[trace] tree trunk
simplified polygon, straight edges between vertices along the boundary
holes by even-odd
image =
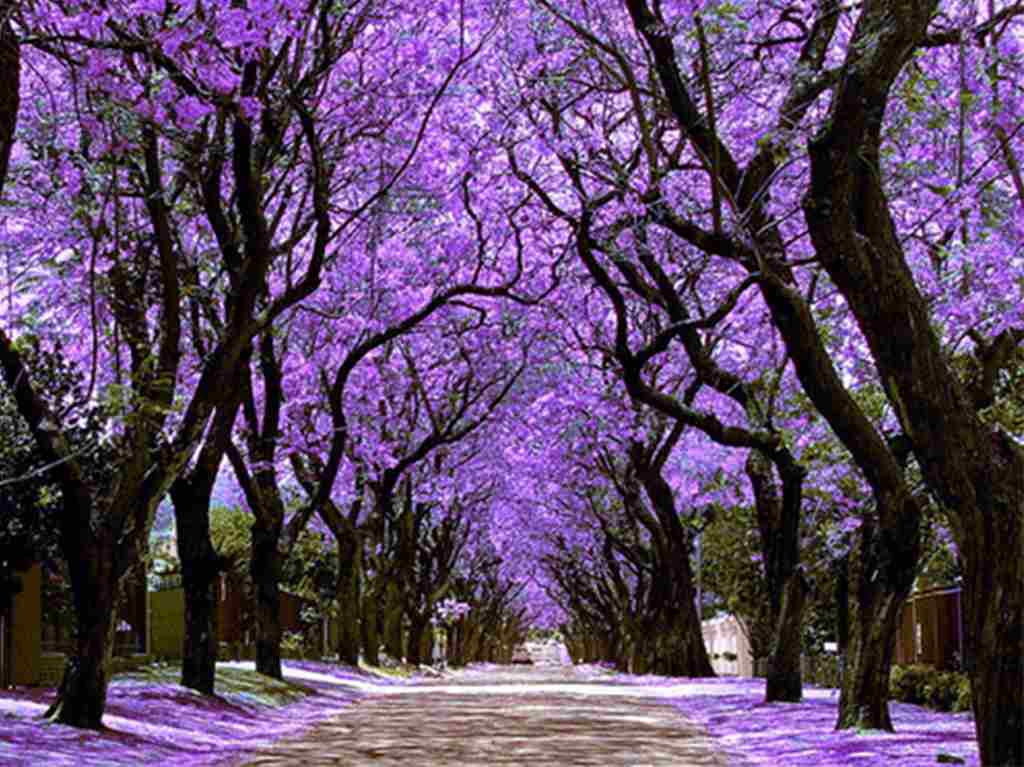
[[[452,667],[458,667],[464,665],[463,640],[463,631],[461,626],[457,624],[447,628],[447,640],[446,644],[448,665]]]
[[[403,612],[401,604],[401,597],[393,583],[387,586],[383,617],[384,643],[386,653],[400,663],[404,657],[403,638]]]
[[[181,565],[185,606],[185,616],[181,685],[206,694],[214,694],[215,672],[219,646],[218,581],[227,564],[214,548],[210,533],[210,510],[213,491],[241,400],[241,387],[235,387],[228,399],[217,408],[199,454],[191,469],[177,478],[171,486],[170,495],[175,515],[178,557]]]
[[[423,633],[421,656],[428,664],[433,665],[435,661],[436,639],[434,626],[428,622]]]
[[[105,706],[116,627],[116,599],[119,589],[111,577],[99,577],[83,583],[81,577],[72,580],[76,605],[77,634],[74,654],[68,658],[55,702],[50,706],[45,715],[51,722],[89,729],[102,729],[102,718]]]
[[[0,26],[0,192],[5,187],[9,166],[9,162],[14,143],[20,102],[20,73],[21,67],[19,35],[14,32],[10,20],[13,9],[18,5],[12,0],[5,0],[0,5],[0,16],[4,20]]]
[[[416,666],[420,665],[423,661],[422,651],[425,633],[429,624],[428,620],[420,616],[415,616],[411,618],[407,639],[408,647],[406,657],[409,664]]]
[[[462,639],[460,648],[462,665],[483,660],[484,640],[481,624],[472,619],[462,618]]]
[[[639,675],[643,675],[649,673],[650,668],[649,659],[651,654],[647,646],[647,642],[641,637],[637,636],[631,644],[629,655],[627,662],[627,669],[630,674]]]
[[[282,678],[281,656],[280,583],[282,568],[282,559],[279,548],[280,528],[266,529],[257,519],[252,526],[252,546],[251,575],[255,591],[256,647],[256,672],[278,679]]]
[[[856,317],[904,435],[909,439],[926,483],[946,507],[965,564],[964,597],[972,659],[969,669],[976,702],[975,725],[983,765],[1024,765],[1024,687],[1021,670],[1024,642],[1024,453],[1000,430],[984,422],[977,412],[992,402],[1002,363],[989,356],[1000,339],[979,343],[976,359],[983,375],[976,383],[966,383],[951,365],[950,352],[939,343],[929,305],[907,261],[888,199],[881,153],[883,118],[895,82],[925,37],[937,4],[933,1],[905,5],[905,12],[893,14],[888,4],[867,5],[848,47],[854,66],[846,65],[833,91],[829,118],[808,146],[811,163],[810,187],[803,203],[810,236],[820,260]],[[869,457],[850,440],[844,440],[856,459],[870,469]],[[1007,328],[1011,350],[1021,341]],[[865,43],[878,54],[864,56]]]
[[[649,605],[666,632],[657,637],[658,655],[653,664],[653,670],[657,673],[690,677],[711,677],[715,676],[703,639],[700,617],[695,603],[696,593],[690,560],[691,538],[681,524],[675,505],[673,492],[661,473],[661,467],[653,462],[640,442],[633,442],[630,449],[630,458],[658,519],[663,538],[655,547],[656,555],[662,560],[656,564],[662,574],[652,577]]]
[[[890,674],[902,609],[913,585],[917,564],[918,541],[909,531],[906,539],[893,541],[893,536],[876,529],[874,521],[868,516],[859,528],[857,543],[850,557],[850,579],[853,590],[848,628],[848,641],[836,729],[862,729],[893,730],[888,708]]]
[[[373,592],[368,592],[363,599],[363,619],[361,625],[361,636],[363,648],[363,655],[366,663],[370,666],[376,667],[380,665],[379,656],[380,639],[379,626],[379,616],[377,598]]]
[[[685,677],[713,677],[715,674],[705,647],[698,617],[691,600],[688,605],[680,605],[668,620],[661,622],[661,632],[656,641],[656,654],[650,669],[654,674]]]
[[[337,650],[340,662],[353,666],[358,666],[360,650],[360,627],[361,581],[358,564],[358,540],[355,536],[336,531],[338,559],[338,570],[336,586],[336,598],[338,602],[339,633]]]
[[[219,647],[218,603],[218,580],[216,574],[211,577],[208,572],[194,573],[192,577],[183,576],[185,611],[185,631],[183,647],[181,685],[204,694],[212,695],[215,691],[215,676]]]
[[[802,676],[801,659],[803,610],[806,594],[806,585],[799,569],[800,561],[799,538],[802,509],[802,488],[805,471],[785,449],[769,454],[756,450],[750,451],[745,467],[753,491],[768,593],[772,634],[768,658],[765,693],[765,702],[799,702],[802,697]]]
[[[892,731],[893,727],[888,708],[889,678],[895,641],[895,632],[903,602],[895,600],[891,595],[882,600],[876,611],[864,611],[859,619],[852,623],[840,698],[836,730],[851,729],[871,729]]]
[[[209,482],[191,482],[182,476],[172,485],[171,496],[175,513],[178,555],[181,564],[185,606],[181,685],[205,694],[213,694],[215,687],[215,673],[219,644],[218,607],[218,577],[223,568],[221,558],[213,547],[209,527],[209,510],[213,484]]]
[[[994,471],[992,476],[1004,476],[1008,479],[999,487],[990,487],[984,500],[987,506],[965,515],[974,529],[966,537],[967,546],[960,549],[965,571],[962,596],[965,630],[965,667],[971,679],[972,704],[982,765],[1024,765],[1024,601],[1024,458],[1003,436],[1008,457],[1002,471]]]
[[[801,659],[803,610],[808,589],[800,572],[796,570],[785,581],[781,607],[775,622],[771,651],[767,667],[765,702],[799,702],[802,698],[802,676]]]

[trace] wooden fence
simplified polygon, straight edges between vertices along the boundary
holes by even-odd
[[[222,576],[218,588],[218,630],[220,642],[230,648],[229,654],[248,655],[255,638],[254,624],[252,616],[251,595],[247,594],[244,582],[239,579]],[[182,587],[158,590],[151,593],[151,653],[161,658],[181,659],[184,634],[184,593]],[[281,624],[283,632],[300,631],[303,625],[299,615],[305,603],[299,597],[282,591],[281,596]]]
[[[900,665],[917,664],[930,665],[941,670],[958,670],[962,668],[964,655],[961,599],[960,588],[931,588],[914,594],[904,604],[897,636],[894,662]],[[717,673],[744,676],[759,676],[757,665],[749,657],[749,645],[737,621],[731,618],[703,621],[702,628],[705,644]],[[819,684],[831,684],[835,674],[835,657],[805,658],[804,669],[805,677]]]
[[[931,589],[913,594],[903,607],[894,660],[898,664],[926,664],[942,670],[955,670],[961,667],[964,652],[963,641],[963,616],[960,588]]]

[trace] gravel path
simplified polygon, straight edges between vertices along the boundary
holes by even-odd
[[[587,679],[570,667],[544,664],[531,667],[494,667],[462,671],[439,679],[375,690],[341,714],[315,727],[301,739],[280,742],[255,754],[246,765],[264,767],[287,765],[404,765],[408,767],[474,767],[478,765],[596,765],[614,767],[714,765],[725,767],[725,758],[715,752],[712,741],[675,710],[639,688]]]

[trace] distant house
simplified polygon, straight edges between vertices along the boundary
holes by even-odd
[[[899,665],[914,664],[929,665],[941,670],[958,670],[962,668],[964,653],[963,616],[960,587],[932,587],[913,592],[904,605],[897,635],[894,662]],[[723,616],[702,622],[702,634],[716,674],[755,677],[755,665],[750,652],[750,644],[739,620],[733,616]]]
[[[750,643],[746,632],[741,624],[740,619],[732,615],[725,615],[712,619],[702,621],[702,633],[707,651],[716,674],[749,677],[754,676],[754,662],[752,657]]]
[[[14,573],[21,581],[21,590],[13,596],[9,605],[0,606],[0,687],[37,684],[41,650],[41,607],[40,594],[41,568],[37,563],[28,568]]]

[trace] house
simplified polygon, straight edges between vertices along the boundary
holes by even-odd
[[[740,619],[732,615],[723,615],[713,619],[702,621],[702,633],[707,651],[716,674],[749,677],[754,676],[754,666],[749,639]]]
[[[941,670],[958,670],[963,667],[964,649],[963,615],[960,586],[925,587],[912,593],[905,603],[901,615],[893,661],[897,665],[918,664],[929,665]],[[721,616],[715,619],[702,621],[702,634],[716,674],[752,677],[763,675],[763,670],[756,669],[750,654],[750,644],[739,620],[733,616]],[[807,676],[811,669],[819,667],[805,657],[804,672]]]
[[[38,562],[16,573],[21,581],[21,590],[12,598],[10,606],[0,612],[0,682],[3,686],[20,685],[55,685],[59,683],[68,653],[72,651],[74,640],[71,617],[60,615],[43,602],[43,580],[46,576],[44,569]],[[134,576],[126,582],[117,613],[118,629],[114,648],[115,670],[145,662],[148,610],[144,576]]]
[[[39,564],[34,564],[26,569],[17,571],[13,574],[21,580],[21,588],[6,605],[0,606],[0,687],[35,684],[39,673],[41,650],[41,603],[40,596],[41,568]]]

